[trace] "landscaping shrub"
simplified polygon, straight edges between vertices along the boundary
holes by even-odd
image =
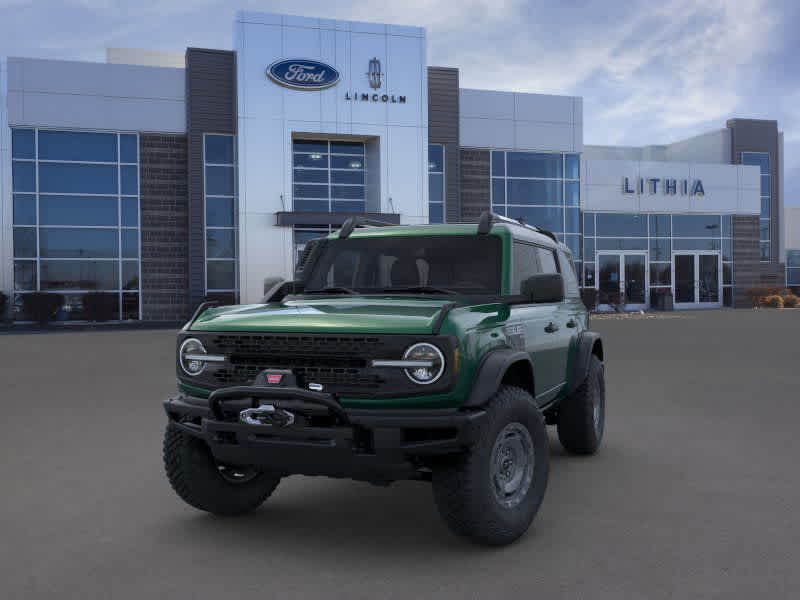
[[[766,296],[763,300],[763,305],[768,307],[775,308],[784,308],[784,300],[782,296],[775,294]]]
[[[797,306],[800,302],[800,298],[799,297],[791,293],[783,296],[783,304],[785,308],[793,308]]]
[[[64,299],[63,295],[44,292],[36,292],[23,295],[23,311],[29,318],[41,324],[45,324],[53,319],[58,310],[64,304]]]
[[[119,314],[119,301],[118,294],[97,292],[88,292],[82,297],[85,316],[87,320],[94,321],[107,321],[117,319]]]

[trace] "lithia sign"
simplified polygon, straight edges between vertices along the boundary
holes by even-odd
[[[271,64],[267,69],[267,76],[274,82],[285,87],[298,90],[322,90],[335,86],[340,80],[340,74],[338,70],[327,64],[319,61],[308,59],[282,59]],[[372,92],[346,91],[344,97],[346,101],[362,102],[393,103],[406,104],[406,96],[382,93],[376,92],[382,87],[384,75],[381,69],[381,64],[379,58],[375,57],[369,61],[368,70],[365,74]]]
[[[665,195],[679,195],[705,196],[704,188],[701,180],[697,179],[693,180],[668,178],[635,178],[623,177],[622,186],[622,192],[625,194],[632,194],[643,195],[646,189],[649,194],[655,194],[660,191]]]

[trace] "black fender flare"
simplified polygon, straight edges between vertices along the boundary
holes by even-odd
[[[482,360],[477,370],[469,396],[462,406],[466,408],[476,408],[484,406],[492,396],[499,388],[504,376],[511,365],[521,361],[525,362],[530,366],[530,370],[533,375],[533,365],[529,355],[524,351],[504,347],[490,350]]]
[[[586,330],[579,335],[573,369],[568,382],[567,393],[571,394],[581,385],[588,375],[590,358],[593,354],[597,354],[602,362],[603,359],[603,349],[601,336],[597,332]]]

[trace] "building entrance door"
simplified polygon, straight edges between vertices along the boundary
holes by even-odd
[[[647,305],[648,269],[647,256],[646,252],[601,252],[597,252],[598,270],[597,280],[598,298],[598,310],[613,310],[618,307],[628,311],[644,309]]]
[[[674,305],[675,309],[700,308],[717,308],[722,306],[720,252],[681,252],[673,254],[673,283]]]

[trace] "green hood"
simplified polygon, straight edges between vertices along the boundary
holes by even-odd
[[[451,301],[447,299],[348,296],[324,298],[297,299],[276,303],[213,308],[205,311],[191,326],[192,331],[302,332],[314,333],[374,333],[403,334],[430,334],[442,306]]]

